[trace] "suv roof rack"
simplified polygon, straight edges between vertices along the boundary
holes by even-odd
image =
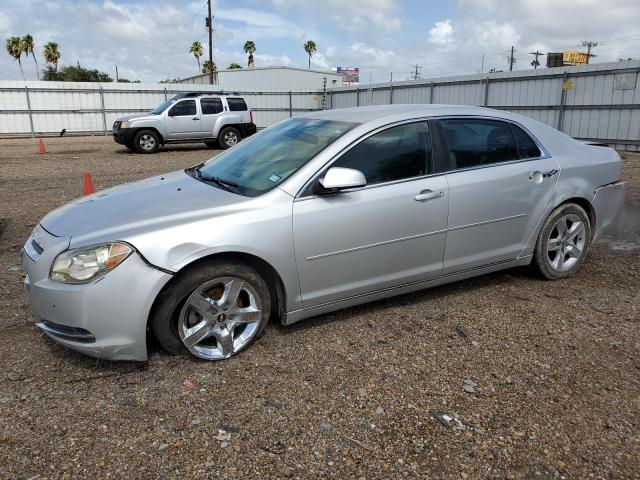
[[[189,98],[202,96],[213,95],[241,95],[237,92],[225,92],[221,90],[220,91],[216,91],[198,92],[196,91],[179,93],[172,98],[176,99],[181,98]]]

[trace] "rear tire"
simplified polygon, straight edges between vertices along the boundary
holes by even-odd
[[[589,218],[584,209],[575,203],[568,203],[560,206],[553,211],[546,220],[537,239],[532,266],[544,278],[550,280],[560,280],[574,275],[584,262],[591,240],[591,227]]]
[[[157,152],[159,148],[160,144],[159,137],[154,131],[150,130],[141,130],[135,135],[133,143],[136,152],[144,154],[148,154]]]
[[[151,313],[151,330],[163,348],[171,354],[191,353],[197,357],[209,360],[218,360],[230,357],[242,351],[262,335],[268,322],[271,308],[271,298],[269,288],[260,274],[253,268],[247,265],[212,260],[193,266],[183,273],[167,288],[157,298]],[[190,331],[197,330],[201,322],[209,322],[206,327],[211,329],[211,334],[194,344],[187,346]],[[224,301],[227,288],[234,281],[239,289],[235,299],[230,296],[231,301]],[[231,336],[231,349],[223,348],[224,339],[219,338],[220,331]],[[241,316],[252,315],[251,322],[241,322]]]
[[[219,144],[222,149],[227,149],[235,145],[241,141],[241,134],[236,128],[232,127],[225,127],[221,129],[218,135],[218,140]]]

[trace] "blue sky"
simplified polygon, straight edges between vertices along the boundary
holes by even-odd
[[[596,61],[616,60],[621,57],[640,58],[640,8],[637,0],[608,0],[605,4],[596,0],[437,0],[214,0],[215,60],[220,69],[235,61],[246,67],[246,56],[242,50],[245,40],[252,40],[257,44],[256,66],[283,65],[306,67],[307,58],[302,46],[306,40],[313,39],[319,47],[311,66],[316,69],[327,69],[338,66],[359,66],[361,71],[361,83],[387,81],[392,71],[394,80],[408,79],[412,63],[422,65],[421,76],[425,78],[507,68],[507,52],[512,44],[516,47],[517,68],[530,69],[531,52],[539,48],[545,52],[576,48],[580,40],[599,40]],[[80,64],[115,74],[115,64],[124,77],[145,81],[157,81],[165,78],[184,77],[197,73],[197,60],[187,52],[191,43],[198,39],[206,46],[206,1],[132,0],[57,0],[45,1],[23,0],[3,0],[0,4],[0,36],[32,34],[42,68],[41,47],[50,40],[58,42],[62,53],[61,64]],[[14,61],[5,53],[0,56],[0,79],[20,79],[20,71]],[[35,80],[35,68],[32,58],[23,59],[26,78]]]

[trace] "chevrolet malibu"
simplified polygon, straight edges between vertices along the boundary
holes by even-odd
[[[98,192],[71,202],[45,216],[24,245],[23,258],[26,290],[40,330],[57,342],[88,355],[110,359],[147,360],[147,336],[152,334],[169,353],[187,352],[206,360],[226,359],[242,351],[260,336],[272,317],[286,325],[338,309],[512,267],[530,265],[545,279],[561,280],[573,275],[584,262],[589,246],[613,224],[624,200],[620,157],[606,146],[582,143],[530,118],[471,106],[395,105],[314,112],[282,121],[198,166]]]

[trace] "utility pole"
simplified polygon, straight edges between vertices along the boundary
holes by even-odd
[[[509,71],[513,71],[513,65],[515,62],[514,54],[515,52],[514,46],[512,46],[511,49],[509,59]]]
[[[595,57],[597,55],[591,54],[591,49],[596,47],[598,46],[598,42],[592,41],[582,41],[580,45],[583,47],[587,47],[587,55],[586,62],[588,65],[591,57]]]
[[[413,75],[413,79],[416,80],[419,78],[420,71],[422,67],[420,65],[416,64],[411,66],[415,69],[414,70],[412,73]]]
[[[531,55],[534,55],[535,58],[534,59],[531,63],[535,70],[540,65],[540,61],[539,63],[538,58],[539,56],[543,56],[546,54],[539,52],[539,50],[534,51],[536,52],[530,52]]]
[[[206,20],[206,24],[208,28],[208,33],[209,59],[210,65],[209,72],[209,84],[213,85],[214,72],[213,71],[213,44],[212,31],[213,27],[212,25],[211,4],[211,0],[208,0],[208,16]]]
[[[116,79],[116,83],[118,83],[119,82],[118,67],[119,66],[115,65]],[[79,67],[79,62],[78,65]]]
[[[484,70],[485,56],[485,55],[483,52],[482,58],[480,74],[482,74]]]
[[[394,82],[393,81],[393,72],[390,72],[390,83]]]

